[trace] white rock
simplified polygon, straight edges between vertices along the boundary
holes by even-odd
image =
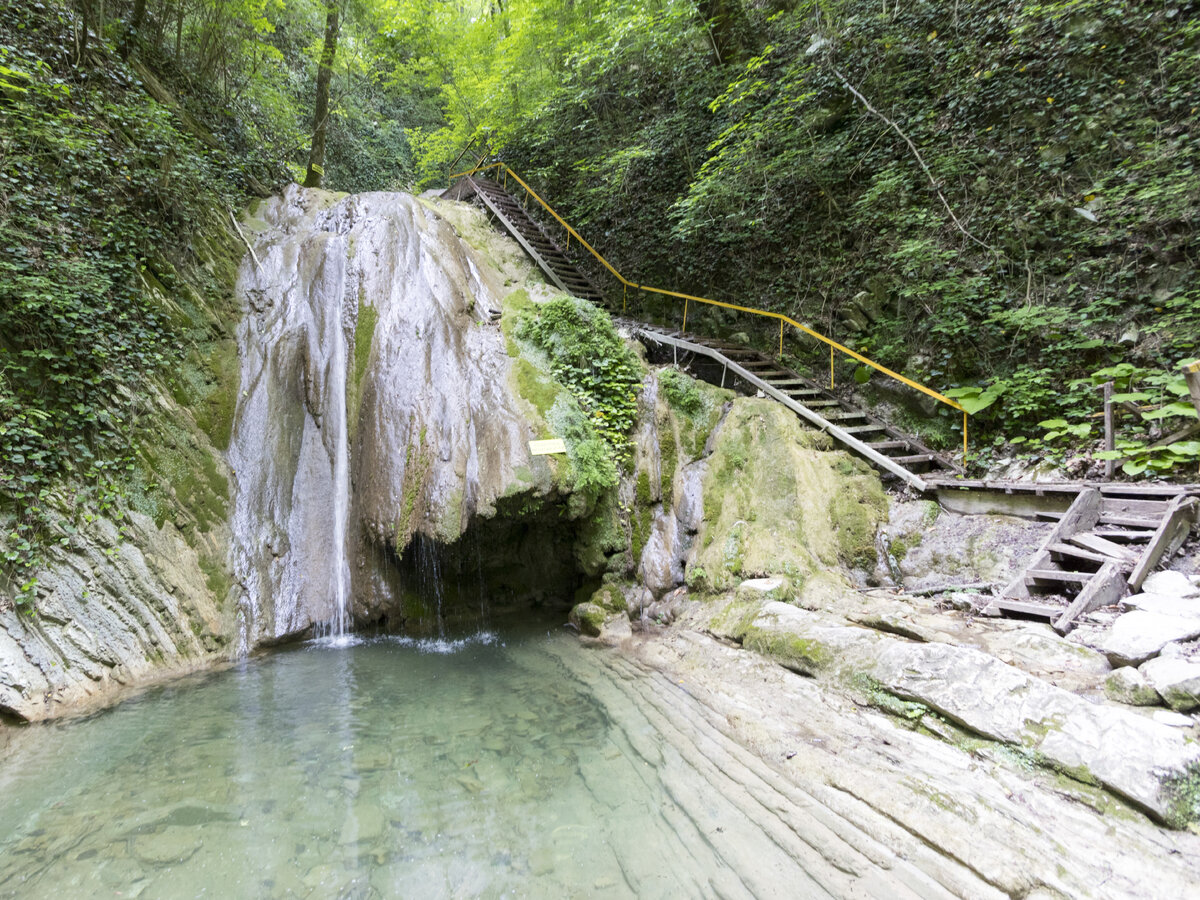
[[[1190,597],[1200,597],[1200,588],[1196,587],[1188,577],[1182,573],[1168,570],[1153,573],[1145,579],[1142,589],[1144,593],[1156,594],[1183,598]]]
[[[1112,666],[1137,665],[1158,654],[1165,645],[1174,641],[1189,640],[1200,635],[1200,618],[1185,618],[1146,611],[1137,610],[1118,617],[1100,649],[1106,654]]]
[[[1196,724],[1192,717],[1177,712],[1166,710],[1160,710],[1153,713],[1153,720],[1161,724],[1173,727],[1184,728],[1190,727]]]
[[[1151,593],[1141,593],[1121,600],[1123,607],[1185,618],[1200,618],[1200,598],[1187,598]]]
[[[1154,688],[1174,710],[1187,711],[1200,707],[1200,664],[1190,662],[1184,659],[1160,657],[1149,661],[1141,666],[1140,671]]]

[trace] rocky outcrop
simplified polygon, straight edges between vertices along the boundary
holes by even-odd
[[[1200,763],[1200,746],[1175,729],[1118,707],[1097,704],[1048,683],[979,650],[947,643],[914,641],[847,624],[842,617],[778,602],[741,604],[736,601],[719,609],[696,612],[707,629],[773,657],[792,670],[916,704],[910,714],[924,716],[926,710],[986,739],[1014,746],[1034,760],[1086,783],[1099,784],[1165,822],[1176,818],[1169,782]]]
[[[28,598],[0,595],[0,712],[31,721],[82,711],[114,699],[128,688],[227,660],[235,633],[230,574],[227,567],[229,470],[223,457],[238,389],[233,325],[237,314],[232,285],[244,247],[229,228],[223,208],[191,236],[186,255],[171,260],[155,253],[139,272],[147,296],[175,326],[183,346],[167,385],[151,381],[143,386],[145,402],[131,462],[113,484],[103,512],[76,497],[51,496],[45,502],[62,516],[44,551],[44,564],[35,572],[36,586]],[[80,497],[87,497],[94,485],[79,486]]]

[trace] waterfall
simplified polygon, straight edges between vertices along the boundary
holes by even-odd
[[[345,296],[344,292],[340,295],[339,315],[328,317],[331,321],[329,340],[331,344],[329,401],[332,408],[325,416],[325,425],[332,424],[334,449],[332,465],[333,495],[332,499],[333,517],[331,567],[330,578],[333,584],[333,608],[331,618],[319,630],[336,640],[342,640],[348,635],[350,625],[348,608],[350,575],[347,554],[347,522],[350,498],[349,455],[349,432],[347,412],[347,346],[343,304]]]
[[[356,619],[376,621],[399,618],[401,586],[384,570],[412,550],[420,562],[417,588],[429,599],[430,621],[443,633],[451,591],[439,546],[455,543],[476,513],[493,516],[502,497],[550,491],[554,472],[546,460],[529,458],[526,404],[510,387],[511,358],[495,317],[507,274],[480,260],[447,220],[411,195],[382,192],[348,196],[290,186],[281,196],[262,202],[244,224],[256,250],[242,262],[237,286],[244,313],[238,332],[240,386],[228,456],[234,480],[230,566],[236,582],[241,651],[303,635],[345,637]]]

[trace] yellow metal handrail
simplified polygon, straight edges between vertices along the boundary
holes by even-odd
[[[503,169],[505,180],[510,176],[611,273],[627,289],[632,288],[684,300],[683,330],[686,330],[688,303],[695,302],[778,320],[780,324],[779,344],[781,358],[783,354],[784,325],[788,325],[830,346],[830,388],[834,387],[834,352],[838,351],[963,413],[963,453],[965,462],[967,454],[967,412],[960,404],[938,392],[912,380],[866,357],[783,314],[653,287],[628,280],[581,236],[523,180],[503,162],[495,162],[471,170],[450,175],[451,180],[498,168]]]

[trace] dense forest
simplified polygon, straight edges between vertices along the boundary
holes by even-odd
[[[0,471],[7,566],[27,572],[47,527],[71,527],[62,510],[102,510],[130,487],[157,384],[179,397],[190,391],[179,362],[212,336],[213,325],[188,306],[181,272],[204,271],[204,234],[228,225],[248,201],[296,179],[343,191],[442,187],[454,161],[491,153],[516,169],[623,272],[639,281],[787,313],[891,367],[960,398],[975,414],[976,462],[1014,451],[1055,460],[1097,449],[1098,384],[1113,380],[1125,409],[1118,447],[1128,473],[1194,474],[1200,440],[1149,446],[1194,418],[1178,366],[1200,354],[1200,297],[1195,230],[1200,197],[1200,3],[1165,0],[979,0],[975,3],[876,0],[227,0],[0,0]],[[958,419],[899,410],[943,447],[957,442]],[[756,337],[753,321],[711,312],[695,326]],[[786,351],[819,367],[819,349],[797,338]],[[678,311],[634,297],[646,316],[678,316]]]

